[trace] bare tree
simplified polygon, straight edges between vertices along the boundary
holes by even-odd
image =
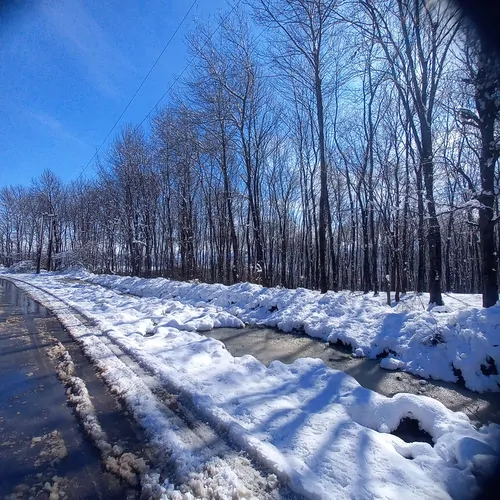
[[[325,123],[324,96],[324,85],[323,81],[326,73],[325,60],[326,39],[336,20],[334,16],[336,8],[338,4],[337,0],[293,0],[285,2],[278,0],[255,0],[254,7],[258,19],[266,27],[279,30],[284,47],[283,56],[302,59],[311,72],[311,85],[314,90],[316,118],[317,122],[320,176],[319,221],[318,229],[319,235],[319,253],[320,289],[323,294],[328,290],[327,264],[326,260],[327,252],[326,236],[327,232],[329,201],[328,202],[328,174],[326,152]]]
[[[426,203],[428,223],[427,237],[429,260],[429,280],[430,302],[439,305],[443,303],[441,294],[442,264],[442,248],[440,228],[435,205],[434,186],[434,159],[432,126],[437,94],[450,46],[459,27],[459,20],[455,11],[445,2],[435,2],[431,4],[422,0],[389,0],[379,5],[363,0],[359,1],[376,29],[377,39],[388,61],[390,74],[406,112],[419,155],[426,195]]]

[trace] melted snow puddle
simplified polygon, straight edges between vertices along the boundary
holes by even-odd
[[[346,372],[353,377],[364,387],[389,397],[402,392],[425,395],[436,399],[453,411],[462,411],[468,415],[471,420],[485,424],[491,422],[500,423],[500,393],[476,393],[452,383],[422,379],[409,373],[385,370],[380,367],[379,360],[352,357],[350,353],[350,349],[332,345],[305,335],[285,333],[270,328],[248,327],[243,329],[219,328],[206,332],[199,332],[223,342],[230,353],[235,357],[250,354],[267,366],[275,359],[288,364],[300,358],[308,357],[321,359],[329,367]]]

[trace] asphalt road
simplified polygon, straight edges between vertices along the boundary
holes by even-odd
[[[57,341],[61,342],[72,356],[78,376],[85,381],[102,425],[117,444],[137,450],[142,442],[139,432],[123,413],[118,402],[109,394],[89,363],[54,316],[41,306],[30,299],[9,282],[0,281],[0,498],[22,498],[113,499],[136,498],[139,493],[107,472],[102,465],[99,452],[85,436],[82,428],[67,401],[65,387],[57,377],[54,366],[46,351]]]

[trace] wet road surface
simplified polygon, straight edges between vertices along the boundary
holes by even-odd
[[[77,419],[68,405],[64,386],[58,379],[53,365],[46,352],[57,340],[64,345],[72,357],[76,368],[75,374],[85,381],[102,426],[115,443],[136,452],[140,449],[142,438],[139,431],[124,415],[119,404],[107,391],[87,360],[55,317],[8,282],[0,279],[0,498],[47,498],[74,499],[111,499],[136,498],[138,493],[104,470],[97,449],[87,440]]]
[[[403,392],[426,395],[440,401],[451,410],[464,412],[473,420],[483,423],[495,422],[500,424],[500,393],[489,393],[479,394],[452,383],[422,379],[408,373],[388,371],[380,368],[379,361],[361,358],[353,358],[347,349],[337,347],[307,336],[284,333],[268,328],[247,327],[243,329],[221,328],[204,333],[208,336],[222,341],[233,356],[252,355],[266,365],[275,359],[288,364],[299,358],[308,357],[319,358],[332,368],[344,371],[355,378],[362,386],[388,396]]]

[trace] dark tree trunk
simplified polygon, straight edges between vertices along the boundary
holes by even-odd
[[[495,225],[493,215],[495,196],[495,165],[498,155],[495,143],[495,123],[500,107],[495,96],[500,89],[498,81],[500,74],[500,65],[494,52],[482,42],[478,62],[476,89],[476,106],[479,117],[479,125],[481,137],[480,171],[481,183],[481,191],[478,197],[481,207],[479,211],[479,221],[482,289],[483,307],[490,307],[496,304],[499,299],[497,277],[497,251],[495,237]]]
[[[421,141],[422,139],[421,161],[425,187],[426,191],[426,196],[428,220],[428,231],[427,235],[429,267],[429,291],[430,295],[429,302],[432,304],[443,305],[441,291],[442,269],[442,246],[440,228],[436,212],[434,197],[434,190],[433,174],[434,170],[431,133],[430,127],[425,123],[421,123]]]
[[[51,271],[52,267],[52,258],[53,242],[54,224],[53,217],[49,217],[49,240],[48,244],[47,261],[47,271]]]
[[[360,200],[360,204],[362,227],[363,255],[363,289],[364,293],[368,293],[371,288],[371,280],[370,263],[369,256],[370,252],[369,245],[368,220],[366,209],[362,206]]]
[[[454,217],[451,213],[448,222],[447,233],[447,237],[445,245],[445,285],[446,285],[445,289],[448,293],[452,291],[451,266],[451,236],[453,229],[453,225]]]
[[[224,194],[226,199],[231,241],[233,256],[231,269],[232,271],[230,284],[238,282],[239,278],[238,267],[239,269],[238,254],[239,250],[238,243],[234,220],[232,203],[230,189],[230,185],[227,158],[227,149],[226,142],[227,140],[224,125],[221,124],[222,144],[222,168],[224,183]]]
[[[416,170],[417,198],[418,220],[417,234],[418,246],[417,278],[416,289],[416,293],[422,293],[424,289],[425,273],[425,250],[424,243],[425,239],[424,234],[424,213],[423,192],[422,169],[420,165]]]
[[[407,291],[408,285],[408,271],[409,273],[408,264],[408,240],[407,236],[408,230],[409,196],[410,181],[409,183],[409,153],[407,149],[405,160],[405,197],[403,215],[402,240],[402,262],[401,291],[404,295]]]
[[[319,235],[319,259],[320,281],[320,289],[321,293],[326,293],[328,289],[328,278],[326,264],[326,241],[327,219],[328,201],[327,178],[327,171],[325,145],[323,106],[321,80],[319,73],[319,60],[317,60],[315,66],[315,87],[319,140],[320,166],[320,189],[319,212],[319,225],[318,229]],[[319,57],[319,53],[315,56]]]
[[[331,213],[329,200],[327,198],[328,227],[330,246],[330,255],[332,270],[331,268],[332,278],[332,290],[336,292],[338,291],[338,268],[335,250],[335,245],[332,224],[332,217]]]

